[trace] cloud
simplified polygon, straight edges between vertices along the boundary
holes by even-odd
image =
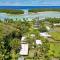
[[[2,1],[2,0],[0,2],[0,6],[60,6],[60,1],[58,0],[15,0],[15,3],[13,0],[9,0],[5,1],[6,0]]]
[[[18,2],[0,2],[0,6],[19,6],[21,4]]]

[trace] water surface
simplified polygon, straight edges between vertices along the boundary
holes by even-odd
[[[10,18],[11,19],[15,19],[20,20],[18,19],[28,18],[28,20],[31,19],[38,17],[41,19],[43,19],[49,17],[54,18],[55,17],[56,18],[60,18],[60,12],[47,11],[45,12],[35,13],[31,14],[27,14],[15,15],[17,14],[14,15],[12,14],[0,13],[0,19]]]

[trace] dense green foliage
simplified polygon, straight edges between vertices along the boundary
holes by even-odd
[[[18,51],[17,49],[19,49],[19,46],[20,46],[20,39],[21,39],[21,37],[16,36],[16,33],[18,33],[18,31],[16,31],[17,29],[16,27],[14,27],[14,25],[12,25],[12,23],[7,23],[7,22],[0,22],[0,60],[8,60],[8,59],[13,59],[14,60],[15,58],[18,58],[18,57],[14,56],[15,57],[14,59],[13,58],[10,54],[17,54]],[[15,52],[15,51],[17,51]],[[14,23],[13,24],[14,24]],[[19,35],[20,36],[20,35]]]
[[[54,8],[41,8],[37,9],[32,9],[28,11],[30,12],[34,12],[34,13],[38,12],[49,11],[59,11],[60,13],[60,9],[56,8],[58,9]]]
[[[6,9],[0,9],[0,13],[4,13],[15,14],[24,14],[24,11],[22,10],[18,10]]]
[[[49,34],[51,34],[53,39],[57,41],[60,41],[60,37],[58,36],[60,36],[60,32],[52,32]]]
[[[60,23],[60,18],[46,18],[45,20],[51,23]]]
[[[15,21],[11,19],[5,19],[4,21],[0,21],[0,60],[12,60],[10,59],[14,60],[18,59],[20,50],[21,49],[20,44],[21,46],[20,42],[21,44],[20,40],[21,42],[21,37],[28,33],[30,30],[31,26],[31,22],[29,22],[24,19],[23,20],[25,21],[22,21],[18,20],[20,21]]]
[[[30,21],[23,19],[23,21],[20,20],[6,19],[3,21],[0,20],[0,60],[17,60],[18,59],[20,55],[19,54],[21,47],[21,40],[22,36],[26,36],[26,40],[25,38],[26,43],[30,44],[29,45],[29,55],[24,57],[27,59],[25,60],[29,59],[30,60],[34,59],[32,60],[41,60],[39,59],[45,60],[49,60],[52,56],[53,58],[56,57],[60,57],[60,51],[59,53],[60,48],[59,50],[57,47],[58,46],[60,45],[54,45],[57,40],[57,43],[59,39],[60,41],[60,37],[58,36],[60,36],[60,32],[56,32],[51,26],[51,31],[52,32],[48,31],[47,32],[46,25],[49,26],[53,25],[53,23],[60,23],[60,18],[46,18],[46,20],[45,18],[43,22],[43,20],[38,20],[40,19],[36,20],[40,23],[36,25],[39,25],[38,29],[35,29],[34,25],[36,24],[34,23],[37,23],[35,19],[34,19]],[[50,38],[45,38],[41,36],[40,37],[40,32],[45,32],[49,33],[52,37]],[[35,41],[37,40],[37,39],[42,41],[42,45],[39,44],[38,46]],[[34,34],[36,36],[31,36],[31,34]],[[53,42],[54,42],[54,44],[50,43]],[[51,40],[53,41],[50,41]],[[32,48],[33,47],[35,48]],[[55,49],[56,48],[56,51]]]

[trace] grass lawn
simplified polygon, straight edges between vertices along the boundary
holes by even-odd
[[[29,51],[29,57],[34,57],[34,53],[35,51],[36,50],[32,49]]]
[[[9,25],[10,24],[0,23],[0,38],[2,38],[7,35],[8,35],[14,31],[17,31],[17,28],[13,26],[16,26],[16,24],[14,25],[12,25],[12,23]],[[13,22],[13,24],[14,24],[14,23]]]
[[[60,43],[50,43],[50,51],[49,51],[51,55],[54,55],[54,57],[60,57]]]
[[[39,60],[38,57],[41,58],[40,55],[41,57],[40,47],[37,51],[37,49],[31,49],[29,50],[29,54],[26,58],[25,60],[35,60],[32,58],[37,58],[37,60]],[[33,55],[37,52],[38,56]]]
[[[60,32],[50,32],[49,34],[51,35],[53,39],[58,41],[59,39],[60,41]]]
[[[60,27],[54,27],[54,30],[58,32],[60,32]]]
[[[49,39],[51,39],[50,45],[50,49],[49,53],[50,55],[54,55],[54,57],[60,57],[60,27],[54,27],[53,31],[54,30],[53,32],[49,32],[49,34],[53,37]]]

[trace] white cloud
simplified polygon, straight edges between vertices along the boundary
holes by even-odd
[[[60,6],[60,2],[59,1],[55,1],[51,0],[53,1],[43,0],[45,1],[41,0],[27,0],[25,1],[23,0],[21,1],[17,2],[19,1],[11,2],[13,1],[9,2],[11,1],[7,2],[9,1],[4,2],[0,2],[0,6]]]
[[[22,4],[19,2],[0,2],[0,6],[18,6]]]

